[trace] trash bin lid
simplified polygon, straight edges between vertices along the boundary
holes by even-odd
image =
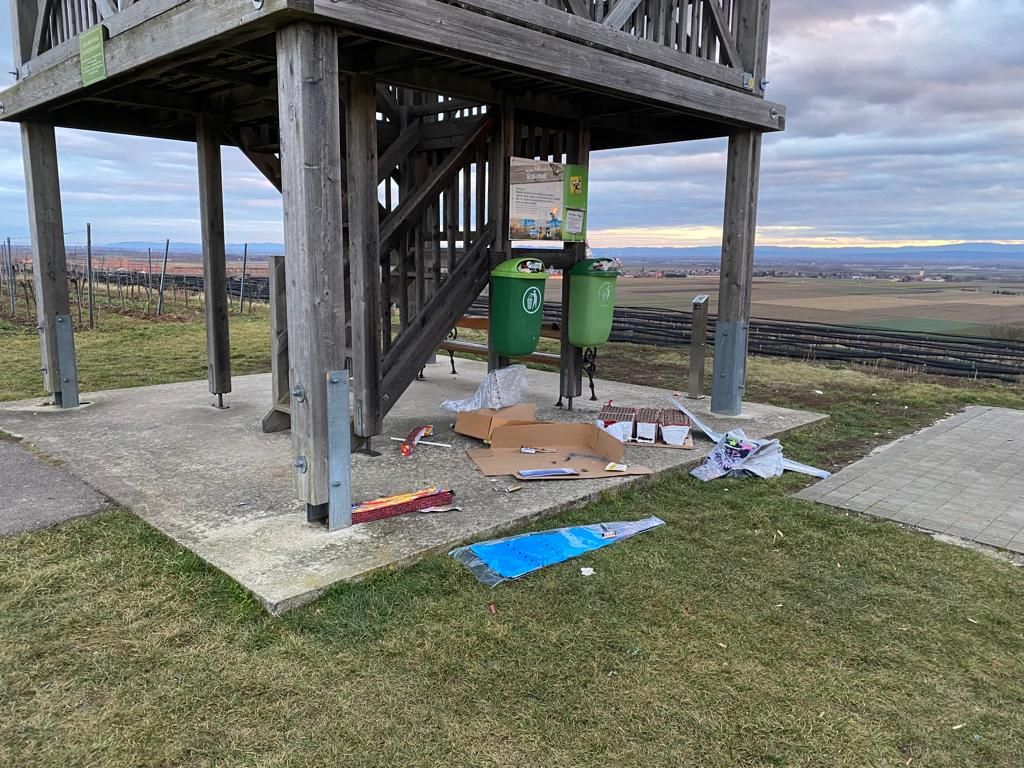
[[[614,261],[610,259],[590,259],[579,262],[571,268],[570,274],[573,275],[601,276],[606,277],[617,277],[621,274],[618,270],[614,268]]]
[[[546,267],[541,260],[534,258],[510,259],[501,263],[492,270],[492,276],[505,278],[520,279],[545,280],[547,276]]]

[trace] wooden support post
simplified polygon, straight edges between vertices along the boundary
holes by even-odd
[[[41,11],[42,4],[36,0],[11,0],[11,27],[14,62],[19,67],[34,57],[33,45],[38,16]]]
[[[714,368],[712,388],[712,412],[725,415],[740,415],[744,388],[748,328],[750,315],[759,173],[762,136],[757,130],[741,130],[730,136],[729,143],[723,245],[717,319],[715,337]]]
[[[307,516],[319,520],[326,515],[328,500],[328,457],[327,372],[345,369],[345,317],[342,213],[344,203],[340,127],[340,93],[337,33],[330,26],[299,22],[277,32],[278,79],[289,341],[289,376],[292,389],[292,431],[297,494],[307,505]]]
[[[58,352],[57,317],[70,315],[64,235],[55,135],[53,125],[37,123],[22,123],[21,128],[31,240],[33,253],[33,276],[35,291],[38,329],[40,333],[42,369],[46,391],[52,393],[57,404],[62,405],[62,374]],[[63,358],[67,361],[75,362],[73,331],[70,338],[71,348]],[[65,371],[65,376],[77,378],[75,371]]]
[[[740,415],[745,384],[745,370],[752,287],[762,133],[754,128],[732,132],[729,139],[726,194],[718,317],[716,325],[712,393],[712,412],[727,415]],[[744,69],[755,76],[755,92],[761,93],[760,81],[765,77],[770,0],[738,0],[736,8],[737,52]]]
[[[369,438],[382,432],[382,413],[380,399],[382,334],[381,325],[382,299],[377,156],[377,91],[373,77],[354,75],[349,78],[349,87],[346,108],[348,235],[351,287],[352,366],[353,384],[353,431],[358,437]]]
[[[562,292],[560,334],[560,382],[559,405],[564,397],[568,399],[568,409],[572,409],[574,399],[582,395],[583,350],[572,345],[569,340],[570,282],[570,271],[572,266],[586,258],[586,243],[569,243],[564,246],[564,250],[568,267],[562,270]],[[590,126],[584,121],[580,121],[576,129],[568,131],[567,162],[571,164],[589,166],[590,142]]]
[[[513,97],[507,96],[502,101],[500,117],[492,138],[489,165],[490,176],[489,183],[489,204],[490,220],[496,227],[496,235],[492,251],[500,254],[504,260],[512,257],[511,242],[509,238],[509,184],[510,160],[514,152],[516,124],[515,115],[515,103]],[[493,345],[494,334],[488,333],[488,366],[489,370],[507,366],[509,359],[499,356]],[[493,313],[489,307],[489,317],[493,317]],[[492,289],[489,293],[489,302],[493,293]]]
[[[288,339],[285,258],[278,256],[268,257],[270,327],[271,341],[272,393],[272,408],[262,421],[262,431],[266,433],[285,431],[291,427],[288,344]]]
[[[199,177],[201,229],[203,253],[205,304],[209,392],[218,396],[218,405],[223,406],[223,395],[232,391],[229,328],[229,302],[226,271],[226,249],[225,244],[220,131],[214,120],[208,115],[201,113],[196,118],[196,129]]]

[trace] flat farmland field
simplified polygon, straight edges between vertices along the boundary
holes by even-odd
[[[892,330],[979,336],[1024,336],[1024,283],[982,281],[947,283],[791,278],[757,278],[754,283],[752,313],[755,318],[869,327]],[[708,276],[685,278],[624,278],[619,281],[617,305],[623,307],[664,308],[688,311],[695,295],[708,294],[711,298],[711,313],[717,312],[718,277]],[[561,282],[555,278],[548,283],[548,301],[560,301]],[[1020,295],[1003,295],[992,292],[997,290],[1015,292]]]

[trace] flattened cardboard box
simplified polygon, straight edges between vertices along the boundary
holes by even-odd
[[[534,424],[500,426],[491,435],[491,449],[471,449],[467,453],[485,476],[513,475],[520,479],[557,480],[594,479],[654,474],[650,468],[630,465],[625,472],[606,471],[605,467],[609,462],[621,463],[624,451],[622,443],[592,424],[536,423]],[[578,475],[544,478],[523,478],[519,473],[523,470],[551,469],[569,468],[577,470]],[[554,449],[555,453],[539,453],[525,454],[521,452],[522,447]]]
[[[482,440],[486,442],[490,441],[493,431],[499,427],[512,424],[529,424],[536,423],[536,406],[532,404],[522,404],[501,409],[483,409],[460,412],[457,416],[454,429],[456,433]]]

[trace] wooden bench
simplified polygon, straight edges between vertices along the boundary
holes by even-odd
[[[456,375],[455,352],[488,357],[488,344],[463,340],[458,338],[458,329],[474,330],[487,333],[489,329],[489,318],[478,316],[464,316],[455,325],[446,340],[437,348],[449,354],[452,375]],[[518,356],[514,359],[530,364],[550,366],[558,368],[561,364],[561,358],[559,354],[536,351],[528,355]],[[583,369],[588,378],[593,401],[597,400],[594,379],[596,372],[597,348],[591,348],[584,351]],[[558,323],[542,323],[541,338],[561,340],[561,332]],[[557,404],[561,405],[561,395]]]

